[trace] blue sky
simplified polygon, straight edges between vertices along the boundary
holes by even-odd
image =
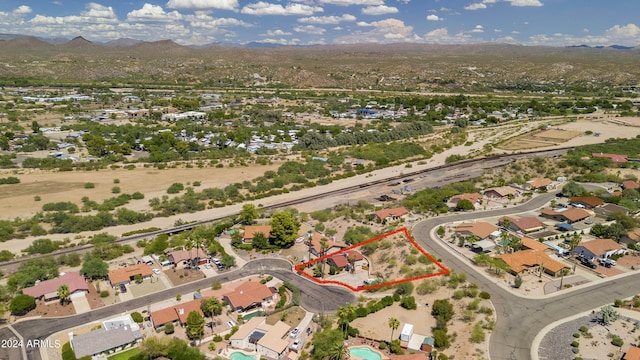
[[[286,45],[413,42],[420,43],[461,44],[489,42],[531,45],[565,46],[583,44],[640,46],[640,8],[635,0],[278,0],[107,0],[87,2],[80,0],[1,0],[0,5],[0,33],[13,33],[47,37],[73,38],[80,35],[92,41],[103,42],[120,38],[131,38],[148,41],[171,39],[181,44],[204,44],[219,42],[243,44],[251,42],[265,42]]]

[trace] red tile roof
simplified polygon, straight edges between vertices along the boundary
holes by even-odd
[[[477,193],[464,193],[462,194],[455,195],[450,198],[450,202],[455,202],[463,199],[468,200],[472,203],[474,204],[478,202],[483,197],[481,194]]]
[[[226,294],[224,296],[229,303],[234,309],[239,308],[245,309],[256,303],[260,303],[267,299],[272,297],[272,293],[267,286],[258,282],[247,281],[239,286],[233,291]]]
[[[606,158],[610,158],[613,162],[620,163],[628,162],[627,161],[627,157],[626,155],[614,154],[596,153],[592,153],[592,157],[600,158],[602,157]]]
[[[453,230],[457,233],[470,233],[476,236],[481,239],[484,239],[490,235],[494,231],[498,230],[498,227],[490,223],[486,222],[476,222],[472,223],[461,223]]]
[[[318,233],[314,233],[311,238],[307,240],[307,244],[310,244],[312,248],[316,254],[320,254],[322,251],[322,246],[320,242],[323,238],[327,240],[326,245],[328,251],[333,247],[339,248],[341,249],[347,247],[347,245],[343,243],[336,242],[330,239],[330,238]]]
[[[639,348],[635,346],[631,346],[622,358],[622,360],[640,360],[640,348]]]
[[[520,242],[523,248],[529,249],[531,250],[544,251],[550,249],[550,247],[536,240],[529,238],[525,237],[521,237],[523,238],[520,238]]]
[[[640,184],[632,180],[626,180],[622,182],[622,187],[623,185],[624,189],[633,189],[640,188]]]
[[[398,208],[386,209],[382,209],[375,212],[375,216],[379,218],[380,220],[384,220],[389,217],[400,217],[404,215],[408,214],[409,211],[405,208],[404,207],[400,207]]]
[[[336,267],[343,268],[349,265],[349,259],[352,259],[354,261],[359,261],[365,259],[359,252],[352,250],[343,252],[330,257],[328,260],[332,261]]]
[[[48,296],[51,297],[57,297],[57,293],[59,286],[64,284],[68,286],[69,292],[71,295],[77,291],[88,291],[88,286],[84,277],[78,272],[69,272],[56,278],[39,282],[31,287],[25,288],[22,290],[24,294],[29,295],[35,298],[39,298],[48,294],[56,294],[55,296]]]
[[[513,219],[512,218],[511,223],[514,225],[519,229],[526,232],[526,231],[531,230],[542,227],[543,227],[547,226],[537,218],[535,217],[521,217],[523,218]]]
[[[547,178],[532,178],[525,183],[529,184],[532,187],[538,189],[536,188],[540,188],[545,187],[549,185],[553,182],[551,179]]]
[[[136,275],[140,275],[144,278],[152,275],[152,268],[148,265],[143,263],[125,267],[109,271],[108,276],[110,283],[114,285],[131,281]]]
[[[168,323],[178,321],[179,317],[174,307],[170,307],[155,311],[150,313],[151,318],[155,327],[158,327]]]
[[[581,221],[579,220],[585,219],[590,216],[589,212],[583,209],[573,208],[567,209],[563,211],[557,211],[553,209],[549,208],[543,208],[540,213],[547,216],[560,216],[572,222]]]
[[[556,273],[563,268],[570,268],[563,263],[553,259],[543,252],[534,250],[521,250],[510,254],[506,254],[495,256],[497,258],[501,259],[510,266],[511,270],[516,273],[519,273],[526,269],[540,265],[552,272]]]
[[[253,226],[249,226],[245,227],[244,232],[243,238],[246,239],[253,239],[257,233],[261,233],[267,238],[269,238],[271,230],[272,229],[271,225],[251,225]]]
[[[603,200],[597,197],[593,196],[584,196],[582,197],[571,197],[570,200],[571,203],[583,204],[591,207],[595,207],[604,204]]]

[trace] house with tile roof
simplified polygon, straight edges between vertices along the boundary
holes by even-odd
[[[515,231],[519,231],[523,233],[529,233],[544,230],[547,225],[542,222],[536,217],[524,217],[516,218],[508,217],[504,217],[499,220],[499,224],[504,226],[505,222],[504,220],[508,220],[509,229]]]
[[[383,209],[375,211],[374,215],[377,220],[383,223],[390,219],[393,220],[399,220],[405,215],[409,213],[407,209],[403,207],[397,207],[399,208]]]
[[[31,296],[37,299],[42,299],[46,301],[58,298],[57,292],[60,285],[65,285],[68,287],[70,296],[71,295],[82,293],[88,293],[89,289],[85,278],[78,272],[67,272],[54,279],[39,281],[33,286],[22,289],[23,293]]]
[[[635,346],[630,346],[630,347],[621,359],[622,360],[640,360],[640,348]]]
[[[633,180],[626,180],[622,182],[622,185],[623,189],[636,189],[640,188],[640,184],[637,182]]]
[[[316,257],[320,257],[322,253],[323,255],[322,239],[326,239],[326,249],[325,254],[330,254],[341,250],[347,247],[347,244],[337,242],[328,237],[318,233],[315,233],[305,241],[306,245],[309,246],[311,254]]]
[[[154,327],[156,329],[169,323],[177,323],[182,326],[186,326],[186,322],[189,312],[195,311],[202,315],[204,315],[200,307],[203,298],[199,298],[162,309],[150,313],[150,317]]]
[[[603,200],[597,197],[593,196],[584,196],[580,197],[571,197],[569,200],[572,205],[579,205],[583,206],[588,209],[591,209],[604,204]]]
[[[168,252],[167,259],[173,262],[173,267],[183,267],[199,262],[201,256],[206,256],[204,250],[197,251],[194,249],[190,250],[176,250],[169,253]]]
[[[541,215],[546,218],[552,219],[556,221],[563,222],[570,224],[584,220],[589,218],[591,215],[589,212],[583,209],[575,208],[563,209],[557,210],[549,208],[543,208],[541,211]]]
[[[498,231],[498,227],[496,225],[486,222],[480,222],[469,222],[460,224],[454,228],[454,233],[458,236],[465,236],[463,237],[474,236],[480,240],[488,239],[494,232]]]
[[[275,295],[267,286],[258,282],[247,281],[237,287],[232,291],[224,295],[223,296],[223,300],[231,307],[232,311],[246,311],[246,310],[254,307],[261,306],[263,302],[273,300]]]
[[[365,259],[361,253],[357,251],[353,250],[348,250],[350,251],[340,252],[332,256],[327,259],[327,263],[331,266],[333,266],[340,269],[344,269],[348,270],[351,261],[353,264],[354,268],[358,268],[360,266],[364,263]]]
[[[140,275],[144,279],[150,278],[153,274],[152,269],[149,265],[143,263],[124,267],[109,271],[108,274],[108,279],[110,283],[113,287],[119,286],[121,284],[128,284],[135,279],[136,276]]]
[[[546,191],[550,190],[553,186],[551,185],[554,183],[552,179],[546,178],[539,178],[535,177],[537,178],[532,178],[529,180],[525,182],[524,187],[525,189],[532,190],[537,190]]]
[[[243,235],[243,242],[248,243],[252,242],[256,234],[261,233],[268,239],[270,237],[270,233],[272,229],[271,225],[251,225],[245,227]]]
[[[521,237],[520,240],[520,244],[522,249],[525,250],[534,250],[542,252],[548,252],[546,251],[552,252],[555,250],[543,243],[533,239],[526,237]]]
[[[521,194],[521,191],[513,187],[509,186],[503,186],[501,187],[497,187],[486,189],[484,190],[483,195],[486,197],[496,199],[502,199],[507,198],[510,196],[517,196]]]
[[[270,359],[283,360],[288,351],[289,343],[287,336],[291,327],[280,320],[273,325],[267,324],[264,317],[253,317],[244,324],[240,326],[239,330],[229,338],[231,347],[251,351],[256,351],[260,357],[265,357]]]
[[[504,261],[510,268],[510,272],[514,275],[525,273],[529,273],[537,271],[541,266],[544,270],[544,272],[552,276],[558,276],[563,269],[570,269],[569,265],[565,264],[550,257],[549,255],[542,251],[534,250],[521,250],[508,254],[496,255],[495,257]]]
[[[456,204],[461,200],[466,200],[470,201],[474,205],[480,202],[480,201],[483,197],[483,195],[479,193],[462,193],[464,194],[460,194],[452,196],[449,200],[452,204]]]
[[[600,153],[592,153],[592,157],[595,158],[607,158],[611,159],[614,163],[625,163],[629,160],[628,159],[627,155],[614,154]]]
[[[574,248],[573,252],[577,254],[583,255],[585,257],[590,259],[599,258],[607,258],[613,255],[622,254],[626,254],[627,250],[625,247],[611,239],[596,239],[594,240],[581,242],[579,245]]]

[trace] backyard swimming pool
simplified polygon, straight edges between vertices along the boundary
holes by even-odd
[[[349,349],[349,353],[354,356],[361,358],[365,360],[381,360],[382,358],[381,354],[367,347],[353,347]]]
[[[230,354],[229,358],[232,360],[256,360],[256,357],[251,355],[247,355],[241,352],[234,352]]]

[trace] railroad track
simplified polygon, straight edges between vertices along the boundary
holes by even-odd
[[[461,167],[468,167],[479,163],[499,160],[512,161],[525,158],[537,156],[543,156],[556,153],[563,153],[573,147],[556,148],[558,149],[523,152],[515,154],[509,154],[495,155],[487,157],[462,160],[454,163],[441,165],[426,169],[413,171],[342,188],[302,197],[296,199],[265,206],[261,209],[272,210],[285,208],[309,202],[328,197],[346,194],[384,184],[398,182],[428,173],[446,169],[450,170]],[[130,243],[140,239],[151,238],[163,234],[169,235],[190,230],[198,226],[205,225],[227,218],[229,216],[220,216],[204,220],[192,222],[164,229],[118,238],[113,242],[121,244]],[[5,270],[16,269],[19,264],[26,260],[40,258],[48,256],[56,256],[69,253],[84,253],[93,249],[94,245],[88,244],[82,246],[71,248],[61,249],[49,254],[36,254],[15,259],[0,263],[0,269]],[[450,177],[446,177],[445,180],[454,180]]]

